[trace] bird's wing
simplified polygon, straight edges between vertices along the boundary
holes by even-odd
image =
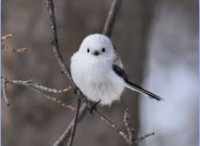
[[[119,56],[116,54],[113,62],[113,66],[111,67],[113,67],[113,71],[119,76],[124,79],[125,82],[127,80],[127,76],[124,69],[123,70],[123,65]]]
[[[125,83],[126,83],[126,87],[132,90],[136,91],[140,93],[145,94],[154,99],[159,100],[163,100],[162,98],[150,92],[135,84],[129,81],[125,71],[123,68],[123,65],[119,56],[117,54],[116,56],[113,63],[113,71],[119,76],[124,79]]]

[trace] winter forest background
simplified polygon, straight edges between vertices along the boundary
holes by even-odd
[[[199,57],[198,46],[199,42],[198,13],[198,1],[194,0],[123,0],[113,31],[112,38],[121,57],[128,75],[132,81],[141,85],[164,98],[165,102],[160,102],[154,101],[128,90],[125,91],[120,102],[115,104],[110,108],[106,108],[98,107],[101,112],[120,127],[123,128],[123,114],[125,109],[129,108],[132,114],[132,122],[138,135],[150,132],[154,132],[157,134],[148,138],[139,144],[139,146],[198,146],[199,130],[199,84],[198,61]],[[11,79],[34,79],[34,81],[49,87],[62,88],[66,87],[70,84],[61,73],[52,51],[49,40],[49,23],[46,9],[42,0],[6,0],[2,2],[2,35],[9,33],[13,33],[13,38],[6,42],[8,46],[17,48],[24,47],[28,47],[32,49],[26,53],[15,53],[6,50],[2,50],[2,75]],[[9,85],[8,92],[11,105],[8,109],[5,103],[2,99],[1,111],[2,109],[2,145],[7,146],[47,146],[52,145],[61,134],[74,116],[74,112],[63,108],[57,104],[46,99],[36,92],[25,87],[13,85]],[[61,51],[68,65],[71,56],[78,48],[83,38],[87,35],[93,33],[101,33],[112,0],[54,0],[59,42]],[[75,138],[74,145],[81,146],[123,146],[127,145],[122,138],[118,135],[109,127],[94,115],[88,114],[78,126]],[[75,98],[72,91],[57,97],[69,104],[75,105]]]

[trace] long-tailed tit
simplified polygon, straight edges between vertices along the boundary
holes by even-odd
[[[87,98],[91,101],[96,102],[100,101],[100,105],[111,105],[114,101],[119,100],[122,93],[125,87],[140,93],[146,94],[150,97],[157,100],[161,100],[162,98],[148,91],[133,83],[129,81],[127,76],[124,70],[123,65],[120,58],[116,52],[116,50],[110,39],[108,37],[101,34],[93,34],[86,37],[83,41],[79,49],[71,58],[71,64],[70,66],[72,78],[76,85]]]

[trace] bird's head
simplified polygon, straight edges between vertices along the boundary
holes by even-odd
[[[114,54],[115,50],[115,49],[111,41],[107,36],[100,34],[93,34],[88,36],[83,40],[83,41],[80,47],[79,51],[85,54],[95,57],[103,57],[112,58]]]

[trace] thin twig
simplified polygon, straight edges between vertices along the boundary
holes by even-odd
[[[32,83],[33,80],[32,79],[28,80],[13,80],[7,79],[3,77],[0,78],[3,79],[7,81],[9,83],[21,85],[34,88],[39,90],[51,93],[59,94],[67,92],[72,88],[70,87],[69,87],[62,89],[56,89],[43,86],[37,83]]]
[[[132,128],[130,123],[130,119],[131,113],[130,115],[128,107],[125,111],[124,116],[124,123],[128,133],[128,139],[130,144],[134,143],[133,142],[134,129]]]
[[[73,121],[74,125],[73,123],[73,128],[71,132],[71,135],[69,139],[68,146],[72,146],[75,135],[76,129],[78,122],[79,111],[80,109],[81,103],[81,99],[79,99],[81,98],[77,99],[77,109],[74,122]]]
[[[51,45],[53,46],[53,50],[56,58],[60,67],[61,67],[61,72],[65,74],[65,75],[70,81],[73,87],[76,88],[76,86],[73,81],[71,77],[69,69],[68,69],[64,63],[64,61],[61,54],[59,49],[59,45],[57,35],[57,30],[55,17],[54,10],[54,5],[53,0],[45,0],[46,5],[48,13],[49,13],[50,24],[51,32],[50,30],[51,40]],[[54,146],[57,146],[64,142],[69,136],[69,134],[73,128],[74,122],[76,120],[73,120],[65,131],[59,138],[55,143]],[[84,106],[82,106],[82,112],[80,112],[80,117],[82,117],[86,114],[87,105],[86,107],[84,103]],[[76,96],[83,96],[83,95],[80,90],[77,90],[76,94],[78,95]],[[81,118],[78,119],[79,122]],[[85,99],[87,98],[82,98]],[[79,110],[78,108],[77,110]]]
[[[70,136],[70,134],[72,130],[73,125],[75,120],[75,118],[74,118],[67,127],[66,129],[62,134],[56,141],[53,146],[60,146],[64,144]],[[78,122],[82,120],[85,116],[85,115],[87,112],[87,106],[84,102],[80,109],[78,120]]]
[[[31,87],[39,89],[39,90],[51,93],[60,94],[67,92],[70,90],[71,90],[71,86],[68,87],[63,89],[56,89],[43,86],[35,83],[36,84],[30,83],[28,83],[27,86],[31,86]]]
[[[147,134],[138,138],[133,141],[133,143],[138,143],[151,136],[155,135],[156,134],[152,132],[152,133]]]
[[[31,48],[16,48],[18,49],[13,49],[13,52],[22,53],[28,52],[30,49]]]
[[[61,68],[61,72],[63,72],[71,82],[74,87],[75,85],[70,75],[70,71],[69,70],[66,66],[64,62],[63,58],[60,52],[59,47],[58,39],[57,34],[57,30],[55,17],[54,10],[54,5],[53,0],[45,0],[46,6],[49,14],[50,20],[50,24],[51,32],[50,30],[51,36],[51,45],[53,46],[53,50],[56,58]]]
[[[34,89],[40,93],[45,97],[50,100],[55,102],[63,107],[64,107],[71,110],[76,110],[74,106],[65,104],[65,103],[60,100],[59,100],[56,98],[52,96],[48,95],[37,89],[33,88]]]
[[[122,1],[123,0],[113,0],[109,13],[107,17],[105,25],[104,24],[103,34],[108,36],[109,37],[111,36],[115,22],[117,14],[118,11],[121,5]]]
[[[10,50],[17,53],[24,53],[29,51],[31,49],[29,48],[14,48],[6,46],[2,44],[1,46],[1,50]]]
[[[2,83],[3,82],[2,84],[3,96],[7,106],[10,106],[10,102],[8,101],[7,94],[7,88],[6,84],[7,84],[6,80],[3,79]]]
[[[102,120],[111,127],[112,127],[114,131],[116,131],[119,135],[123,137],[128,144],[129,144],[129,138],[127,136],[122,130],[109,120],[97,110],[94,110],[94,111],[100,118]]]
[[[130,117],[130,113],[128,113],[128,109],[125,110],[124,116],[124,120],[125,126],[128,132],[128,135],[126,134],[118,127],[112,122],[109,120],[96,109],[93,111],[99,116],[102,121],[103,121],[108,125],[117,133],[122,137],[123,137],[127,144],[129,145],[133,145],[133,143],[137,143],[142,141],[148,137],[154,135],[154,133],[150,133],[145,135],[138,138],[133,138],[134,134],[134,130],[131,126],[129,120]]]
[[[40,93],[45,97],[48,99],[53,101],[66,108],[73,110],[75,110],[75,108],[74,107],[70,105],[66,105],[65,103],[60,100],[56,99],[55,97],[51,96],[48,95],[41,91],[44,91],[58,94],[59,93],[63,93],[69,91],[71,88],[70,87],[60,90],[55,89],[46,87],[38,84],[36,83],[32,83],[32,79],[30,80],[22,81],[24,80],[13,80],[7,79],[1,76],[1,79],[3,83],[2,82],[3,86],[3,95],[5,100],[8,105],[9,103],[7,99],[6,92],[7,94],[7,89],[6,85],[7,83],[19,85],[25,86],[35,90]]]
[[[12,37],[12,34],[8,34],[6,35],[5,35],[1,37],[1,41],[6,41],[4,40],[8,39]]]

